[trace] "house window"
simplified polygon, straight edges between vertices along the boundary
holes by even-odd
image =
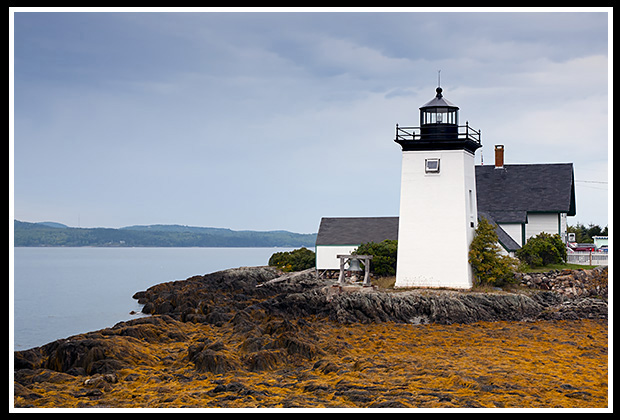
[[[425,172],[428,173],[439,173],[440,171],[440,159],[438,158],[433,158],[429,159],[425,159]]]

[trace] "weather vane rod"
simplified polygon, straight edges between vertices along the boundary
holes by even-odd
[[[438,70],[438,87],[440,87],[440,74],[441,70]]]

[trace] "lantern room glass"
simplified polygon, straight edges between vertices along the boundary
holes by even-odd
[[[458,115],[457,110],[453,108],[443,107],[438,107],[436,108],[427,108],[421,111],[421,125],[434,124],[443,124],[458,125]]]

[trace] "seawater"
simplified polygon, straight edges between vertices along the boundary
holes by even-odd
[[[114,324],[141,316],[141,306],[131,297],[134,293],[159,283],[175,280],[182,280],[195,275],[201,275],[233,267],[267,265],[270,256],[275,252],[289,251],[293,248],[66,248],[35,248],[15,247],[14,252],[13,275],[13,350],[21,350],[39,346],[61,338],[113,326]]]

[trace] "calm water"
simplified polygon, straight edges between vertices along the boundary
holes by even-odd
[[[201,275],[233,267],[266,265],[273,252],[289,251],[289,248],[27,248],[16,247],[14,253],[14,350],[21,350],[39,346],[60,338],[113,326],[117,322],[135,318],[142,315],[130,315],[131,310],[139,313],[141,307],[131,296],[136,292],[166,281],[185,279],[194,275]]]

